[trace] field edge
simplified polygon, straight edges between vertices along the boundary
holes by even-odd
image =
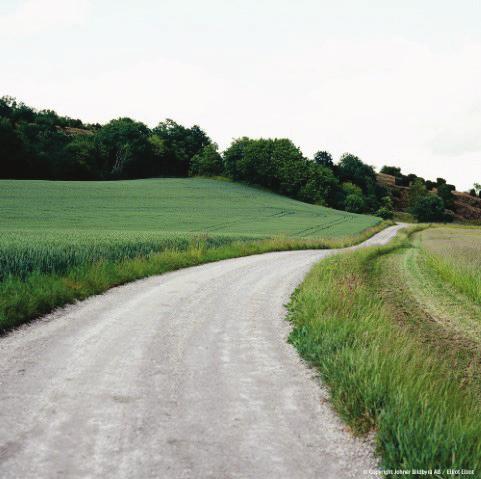
[[[221,260],[270,252],[309,249],[332,249],[349,247],[361,243],[392,224],[389,220],[381,222],[357,234],[336,239],[299,239],[281,236],[262,240],[235,241],[225,246],[207,248],[205,241],[195,240],[186,251],[167,250],[144,257],[138,257],[118,262],[108,261],[100,261],[90,265],[76,267],[64,275],[59,275],[33,272],[24,280],[12,276],[0,283],[0,334],[4,334],[14,328],[51,312],[55,309],[106,291],[113,287],[150,276],[161,274],[183,268]]]

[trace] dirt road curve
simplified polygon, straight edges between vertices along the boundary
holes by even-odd
[[[351,437],[325,401],[326,393],[286,340],[289,327],[283,305],[311,266],[329,253],[325,251],[298,251],[266,254],[218,262],[146,279],[118,288],[55,313],[14,332],[0,340],[0,478],[267,478],[333,478],[362,477],[362,470],[374,466],[370,446]],[[391,239],[399,227],[390,227],[366,243],[383,243]]]

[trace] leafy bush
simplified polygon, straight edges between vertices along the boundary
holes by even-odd
[[[376,212],[376,216],[380,217],[386,220],[388,219],[392,219],[394,217],[394,213],[392,209],[386,208],[388,207],[383,206]]]
[[[444,204],[442,199],[438,196],[430,193],[426,196],[420,198],[411,208],[411,212],[419,222],[431,222],[442,221],[445,219],[444,208]]]

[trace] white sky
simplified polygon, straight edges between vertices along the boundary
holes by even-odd
[[[197,122],[223,149],[237,136],[290,137],[309,157],[318,149],[328,149],[336,158],[348,150],[378,168],[387,163],[401,166],[406,174],[411,172],[430,178],[444,176],[462,190],[481,180],[481,1],[475,0],[180,0],[0,0],[0,95],[9,94],[37,108],[53,108],[59,113],[91,122],[105,122],[117,116],[130,116],[153,126],[168,117],[189,126]]]

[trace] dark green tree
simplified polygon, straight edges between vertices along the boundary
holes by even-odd
[[[442,183],[438,185],[437,190],[437,194],[443,201],[446,209],[452,209],[454,206],[454,198],[453,192],[456,189],[454,185],[449,184],[445,183]]]
[[[221,156],[218,151],[218,147],[214,142],[203,147],[202,150],[193,156],[190,163],[190,176],[217,176],[223,174],[223,161]]]
[[[433,222],[444,221],[446,217],[444,211],[444,204],[442,199],[438,196],[434,194],[430,193],[425,196],[420,198],[416,203],[410,210],[410,211],[417,220],[421,222]]]
[[[102,160],[104,156],[100,143],[94,135],[80,135],[73,138],[65,147],[65,158],[58,167],[58,176],[63,179],[68,180],[93,180],[101,177]]]
[[[389,175],[397,177],[402,177],[401,168],[393,166],[383,166],[380,171],[380,173]]]
[[[191,158],[198,153],[207,145],[211,143],[210,139],[204,131],[199,126],[195,125],[191,128],[187,128],[170,119],[160,123],[153,129],[153,133],[163,142],[164,148],[164,168],[163,175],[172,176],[188,176]]]
[[[394,211],[393,204],[392,200],[390,196],[384,196],[381,200],[381,205],[379,209],[377,210],[376,215],[386,220],[388,219],[392,219],[394,216]]]
[[[331,154],[329,152],[320,150],[322,151],[315,152],[317,153],[314,156],[314,161],[317,165],[333,169],[334,165],[333,159]]]
[[[9,178],[13,179],[22,178],[28,178],[31,173],[27,155],[22,142],[10,119],[5,117],[0,117],[0,178]]]
[[[415,180],[411,185],[409,189],[408,195],[409,199],[409,207],[414,208],[420,200],[424,198],[429,195],[426,187],[423,182],[419,180]]]
[[[376,176],[374,168],[362,162],[359,157],[348,153],[342,155],[338,166],[340,179],[344,182],[350,182],[360,187],[364,193],[368,193],[374,190],[376,182]]]
[[[152,176],[154,172],[152,164],[153,160],[152,145],[149,141],[150,132],[147,126],[140,122],[137,122],[129,118],[120,118],[111,121],[96,133],[96,137],[104,156],[101,168],[102,175],[107,178],[138,178]]]

